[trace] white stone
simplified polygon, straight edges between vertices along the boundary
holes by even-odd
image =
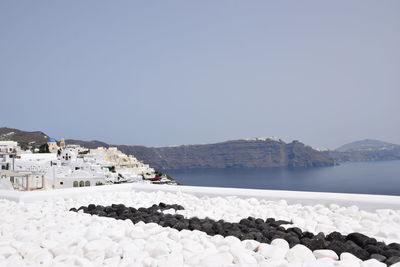
[[[252,255],[249,250],[243,250],[243,249],[239,247],[234,247],[236,248],[231,249],[231,253],[234,259],[233,262],[244,266],[248,266],[257,265],[257,261]]]
[[[155,241],[153,242],[147,242],[145,249],[149,254],[150,256],[155,258],[156,257],[167,255],[168,255],[170,251],[168,247],[165,243]]]
[[[16,254],[17,253],[16,249],[11,246],[5,246],[5,245],[0,247],[0,255],[5,256],[7,258],[13,254]]]
[[[334,229],[345,234],[355,231],[360,231],[381,241],[399,242],[400,211],[388,210],[373,212],[366,212],[354,207],[329,206],[328,210],[325,205],[306,206],[298,204],[289,204],[284,201],[268,201],[264,199],[250,200],[237,197],[202,197],[181,193],[125,191],[127,192],[107,192],[59,198],[33,203],[16,203],[0,199],[0,262],[12,267],[27,264],[32,264],[36,261],[57,266],[107,266],[118,265],[122,267],[143,266],[215,266],[215,261],[221,266],[247,266],[255,264],[261,266],[331,266],[332,262],[341,267],[379,266],[377,262],[372,260],[364,262],[350,254],[342,253],[340,261],[333,261],[336,257],[329,252],[314,251],[312,262],[309,252],[293,256],[293,249],[289,250],[289,244],[283,239],[274,239],[270,245],[251,240],[241,241],[235,237],[209,236],[202,232],[185,230],[180,232],[174,229],[161,227],[153,223],[147,224],[140,222],[134,225],[130,220],[118,220],[67,211],[72,207],[77,207],[91,203],[102,205],[113,203],[120,203],[134,207],[147,207],[160,202],[183,205],[187,210],[177,212],[187,217],[197,216],[201,218],[208,217],[216,220],[223,219],[229,222],[236,222],[245,217],[250,216],[261,218],[272,217],[300,223],[298,227],[305,231],[313,231],[323,229]],[[285,257],[299,262],[288,262]]]
[[[360,263],[362,262],[362,260],[350,253],[346,252],[342,253],[341,252],[340,259],[341,261],[345,260],[354,261]]]
[[[302,262],[315,261],[316,259],[311,250],[306,247],[303,245],[297,244],[299,245],[296,245],[289,250],[286,255],[286,258],[289,263]]]
[[[260,244],[260,242],[253,240],[246,240],[242,241],[242,242],[245,248],[250,250],[255,251],[257,250]]]
[[[364,260],[361,264],[361,267],[386,267],[387,265],[375,259],[370,259],[365,261]]]
[[[281,248],[285,251],[288,251],[290,247],[289,248],[289,244],[286,240],[279,238],[277,239],[275,239],[271,241],[271,245],[276,246]]]
[[[289,263],[286,260],[282,259],[278,260],[274,259],[268,259],[264,261],[265,262],[260,263],[260,267],[279,267],[287,265]]]
[[[345,267],[358,267],[360,266],[360,262],[355,260],[341,260],[336,262],[336,266]]]
[[[230,253],[224,252],[226,253],[217,253],[211,254],[201,260],[199,265],[198,266],[210,267],[227,266],[233,264],[233,257]]]
[[[337,254],[332,250],[324,249],[320,249],[322,250],[317,250],[313,251],[314,256],[318,259],[323,258],[330,258],[334,260],[338,260],[339,258]]]
[[[302,267],[322,267],[320,266],[327,267],[331,267],[335,266],[335,262],[336,263],[333,259],[329,258],[320,258],[322,259],[318,259],[315,261],[307,262],[303,263]]]
[[[258,252],[259,254],[263,255],[266,259],[281,260],[285,258],[287,252],[283,249],[281,247],[275,246],[268,244],[262,243],[259,245]]]
[[[103,239],[95,239],[97,240],[93,240],[87,243],[84,248],[87,251],[103,251],[107,248],[113,245],[113,243],[111,240]]]

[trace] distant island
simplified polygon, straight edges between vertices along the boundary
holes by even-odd
[[[400,145],[389,143],[383,141],[371,139],[362,140],[353,142],[343,145],[336,149],[332,150],[324,151],[323,153],[338,162],[371,161],[379,161],[400,160]]]
[[[289,143],[285,142],[278,138],[268,137],[264,138],[254,138],[235,140],[211,144],[193,145],[185,145],[169,147],[151,147],[131,145],[113,145],[98,141],[88,141],[67,139],[68,144],[77,144],[89,148],[105,147],[106,148],[114,146],[126,154],[134,156],[145,163],[150,165],[157,169],[167,170],[172,169],[209,168],[238,168],[247,167],[252,168],[275,167],[291,168],[332,166],[341,162],[354,161],[400,160],[400,145],[392,144],[377,140],[367,139],[346,144],[334,150],[317,150],[296,140]],[[17,141],[22,147],[39,146],[46,142],[48,136],[41,131],[29,132],[3,127],[0,131],[0,140],[8,140]]]

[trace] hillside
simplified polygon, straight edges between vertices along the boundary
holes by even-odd
[[[355,151],[366,150],[377,150],[390,149],[395,147],[399,145],[397,145],[390,143],[378,140],[372,139],[367,139],[363,140],[360,140],[345,144],[336,149],[336,151],[343,152]]]
[[[326,155],[332,158],[337,162],[372,161],[381,161],[396,160],[400,160],[400,145],[398,145],[378,140],[370,139],[366,139],[364,140],[356,141],[343,145],[336,150],[323,152]]]
[[[18,143],[24,150],[28,145],[39,146],[46,143],[49,137],[44,133],[40,131],[31,131],[33,132],[24,131],[17,129],[4,127],[0,127],[0,141],[7,141],[7,140],[19,142]]]

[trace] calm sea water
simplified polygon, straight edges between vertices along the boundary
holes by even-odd
[[[338,166],[330,167],[299,169],[294,170],[277,168],[246,168],[224,169],[189,169],[171,170],[165,171],[183,185],[226,187],[243,188],[288,190],[309,191],[374,194],[400,195],[400,161],[383,161],[381,162],[368,162],[344,163]]]

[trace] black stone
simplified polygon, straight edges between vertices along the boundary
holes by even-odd
[[[382,255],[387,256],[385,257],[390,258],[391,256],[395,256],[400,257],[400,251],[398,250],[392,249],[387,250],[383,251]]]
[[[308,247],[309,249],[313,251],[313,250],[324,249],[328,247],[329,246],[327,241],[325,239],[321,239],[315,238],[313,239],[311,239],[311,241]],[[333,248],[332,250],[334,250]]]
[[[326,236],[326,240],[331,241],[336,240],[341,242],[345,242],[346,241],[346,237],[341,234],[340,233],[336,231],[331,233]]]
[[[381,254],[383,253],[383,249],[379,248],[378,246],[370,245],[366,245],[364,248],[368,253],[373,254]]]
[[[297,227],[291,227],[293,228],[289,228],[285,231],[288,233],[291,232],[296,234],[298,238],[299,236],[299,238],[301,237],[303,233],[301,229]]]
[[[350,247],[345,243],[335,240],[333,240],[326,248],[334,251],[339,255],[344,252],[346,252],[350,250]],[[322,248],[318,248],[316,249],[320,249]],[[312,250],[314,250],[313,248]]]
[[[398,262],[400,262],[400,257],[396,256],[393,256],[389,258],[384,262],[389,266],[392,265]]]
[[[314,236],[314,234],[310,232],[307,231],[303,232],[303,233],[302,237],[309,238],[313,238]]]
[[[350,240],[354,242],[361,247],[364,247],[369,244],[376,245],[376,240],[365,235],[360,233],[352,233],[347,236],[347,240]]]
[[[371,254],[370,258],[373,259],[375,259],[381,262],[385,262],[387,259],[388,258],[380,254]]]
[[[396,243],[391,243],[387,246],[390,247],[392,249],[399,250],[400,252],[400,244]]]
[[[364,261],[369,259],[370,258],[370,254],[365,250],[361,248],[357,247],[353,247],[349,248],[348,252],[352,254],[360,259]]]

